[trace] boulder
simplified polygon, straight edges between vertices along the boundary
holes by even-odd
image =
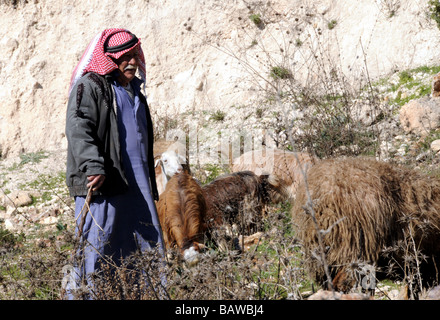
[[[416,99],[409,102],[402,107],[400,111],[399,118],[402,127],[406,133],[413,133],[422,136],[426,136],[430,131],[440,127],[440,98],[425,97],[424,98]]]

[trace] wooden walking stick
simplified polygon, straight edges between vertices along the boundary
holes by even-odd
[[[87,214],[90,210],[90,204],[92,193],[92,187],[90,187],[87,194],[84,205],[83,206],[80,213],[77,218],[81,217],[80,223],[78,227],[78,238],[81,238],[83,231],[84,226]]]

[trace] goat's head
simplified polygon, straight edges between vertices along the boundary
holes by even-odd
[[[289,195],[285,182],[277,176],[273,174],[264,174],[259,177],[262,189],[263,201],[266,203],[272,202],[275,203],[279,203],[284,201],[288,199]]]
[[[170,179],[174,174],[179,173],[183,171],[183,167],[182,165],[186,164],[186,159],[182,156],[178,154],[173,150],[168,150],[166,151],[161,154],[160,160],[156,161],[156,165],[160,162],[162,167],[163,173]]]

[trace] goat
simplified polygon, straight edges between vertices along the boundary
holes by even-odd
[[[203,239],[204,232],[206,228],[205,221],[206,209],[206,205],[202,190],[200,186],[191,176],[188,172],[183,171],[173,175],[166,185],[164,192],[160,196],[159,200],[157,203],[158,214],[163,233],[164,241],[168,249],[176,245],[187,263],[192,265],[198,262],[198,255],[203,246],[201,243]]]
[[[296,233],[304,248],[306,266],[315,280],[322,284],[327,283],[325,271],[317,253],[324,251],[330,274],[333,278],[333,287],[338,291],[349,291],[356,282],[353,268],[362,264],[369,264],[380,267],[396,261],[402,265],[408,265],[408,247],[413,254],[416,250],[429,257],[423,264],[420,258],[422,276],[425,282],[438,281],[436,268],[440,265],[440,179],[428,177],[407,168],[401,167],[367,158],[323,159],[309,170],[306,183],[302,182],[298,189],[297,196],[291,211]],[[322,235],[322,248],[319,244],[317,230],[323,230]]]
[[[290,197],[294,199],[299,183],[302,181],[304,176],[301,167],[306,172],[318,160],[307,153],[292,152],[276,149],[271,149],[267,148],[262,150],[255,150],[244,153],[233,161],[232,172],[245,171],[252,171],[258,175],[263,174],[275,174],[287,187]]]
[[[207,209],[206,221],[207,225],[210,230],[214,229],[224,224],[236,224],[243,227],[243,231],[248,233],[257,231],[256,229],[261,221],[264,206],[270,203],[278,203],[288,198],[287,192],[285,187],[275,175],[258,175],[249,171],[242,171],[221,176],[208,184],[202,187],[203,193],[206,201]],[[253,210],[244,210],[243,206],[250,201]],[[252,216],[253,211],[256,216]]]

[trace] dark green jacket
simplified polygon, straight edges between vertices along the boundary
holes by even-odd
[[[104,174],[106,178],[103,185],[95,194],[102,195],[112,195],[124,193],[128,186],[122,165],[117,118],[117,109],[113,90],[110,83],[113,79],[111,75],[102,76],[91,72],[81,77],[72,89],[68,102],[66,120],[66,135],[68,142],[66,181],[71,196],[85,196],[87,192],[87,176],[91,175]],[[153,150],[153,128],[150,113],[146,99],[141,93],[140,98],[146,109],[148,136],[148,163],[151,189],[154,199],[158,201],[158,195],[155,177]]]

